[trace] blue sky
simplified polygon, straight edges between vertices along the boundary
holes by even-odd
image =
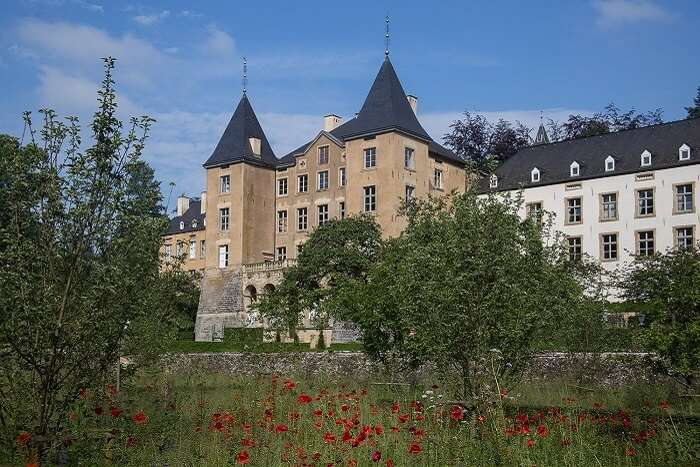
[[[100,0],[21,0],[4,2],[0,25],[0,79],[3,97],[0,109],[0,132],[21,133],[21,111],[50,106],[63,115],[78,115],[86,124],[95,106],[95,93],[102,69],[99,57],[112,55],[118,58],[116,76],[123,116],[149,114],[157,119],[145,156],[165,184],[175,180],[177,193],[197,194],[203,187],[203,163],[211,153],[240,96],[241,55],[249,58],[249,96],[278,157],[313,137],[321,127],[323,114],[336,113],[350,118],[359,109],[383,58],[384,15],[391,15],[391,58],[406,91],[419,96],[419,118],[433,137],[439,140],[450,124],[465,109],[536,125],[542,109],[547,117],[562,119],[570,112],[595,112],[612,100],[623,108],[646,110],[662,107],[667,120],[682,118],[700,83],[700,63],[696,29],[700,21],[700,2],[695,0],[467,1],[221,1],[213,2],[157,1],[134,3]]]

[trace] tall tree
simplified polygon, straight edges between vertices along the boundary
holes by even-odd
[[[687,115],[688,118],[696,118],[700,117],[700,85],[697,90],[697,94],[694,100],[694,105],[689,107],[686,107]]]

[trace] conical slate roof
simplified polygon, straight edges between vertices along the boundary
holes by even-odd
[[[550,141],[547,133],[545,128],[543,124],[540,124],[534,143],[536,145],[544,144],[548,144]]]
[[[236,109],[223,134],[212,154],[204,164],[205,168],[241,161],[247,161],[255,164],[274,167],[278,161],[257,118],[246,94],[244,93]],[[255,155],[248,139],[253,137],[261,139],[260,155]]]

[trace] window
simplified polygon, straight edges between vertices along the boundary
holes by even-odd
[[[542,218],[542,202],[534,202],[526,204],[526,214],[527,218],[533,219],[537,221],[537,222],[541,222]]]
[[[648,231],[641,231],[637,233],[637,255],[645,257],[653,255],[655,251],[654,238],[654,230]]]
[[[308,229],[308,208],[305,207],[301,208],[297,208],[297,230],[304,231]]]
[[[492,188],[497,188],[498,184],[498,177],[494,174],[493,173],[490,177],[489,182],[489,187]]]
[[[230,175],[222,175],[224,176],[220,176],[220,191],[221,193],[225,193],[230,192]]]
[[[374,148],[370,148],[364,149],[364,169],[376,167],[376,148],[372,147]]]
[[[277,229],[278,233],[282,233],[287,232],[287,228],[288,220],[287,210],[281,210],[277,212]]]
[[[582,222],[582,197],[577,197],[575,198],[569,198],[566,200],[567,206],[567,213],[566,224],[578,224]]]
[[[189,243],[189,258],[192,259],[196,259],[196,240],[190,240]]]
[[[650,166],[652,161],[652,157],[651,153],[647,150],[645,150],[641,155],[641,166],[644,167]]]
[[[365,212],[374,212],[376,209],[376,186],[372,185],[372,186],[363,187],[363,204]]]
[[[300,193],[304,193],[308,192],[308,174],[298,175],[298,192]]]
[[[223,231],[228,231],[229,229],[229,208],[220,208],[219,211],[219,222],[220,230]]]
[[[532,183],[536,183],[540,182],[540,173],[539,169],[535,167],[535,168],[532,169],[531,174],[531,181]]]
[[[346,214],[345,203],[344,201],[340,201],[339,204],[339,215],[340,219],[344,219]]]
[[[343,187],[345,186],[347,182],[346,173],[346,168],[342,166],[339,170],[338,177],[338,181],[339,187]]]
[[[170,244],[166,244],[164,247],[164,251],[166,259],[170,259],[172,254],[172,245]]]
[[[675,242],[677,247],[683,249],[687,248],[691,248],[694,244],[694,236],[693,227],[687,226],[689,227],[680,227],[675,229]]]
[[[575,160],[570,166],[570,176],[573,177],[579,176],[580,172],[580,166]]]
[[[434,178],[433,182],[434,184],[434,188],[439,189],[443,189],[443,173],[441,169],[434,169]]]
[[[415,187],[410,185],[406,185],[405,188],[405,199],[407,202],[412,200],[414,196]]]
[[[182,241],[178,241],[176,246],[177,250],[177,257],[181,257],[184,253],[184,245]]]
[[[568,237],[568,241],[569,259],[572,261],[580,261],[582,257],[582,237],[578,236],[579,237]]]
[[[608,156],[605,160],[605,170],[606,172],[610,172],[615,170],[615,160],[612,156]]]
[[[684,184],[680,185],[675,185],[675,199],[676,197],[675,209],[676,213],[688,213],[694,211],[693,194],[693,184]]]
[[[414,157],[414,149],[406,147],[405,149],[404,156],[404,167],[409,170],[414,170],[415,168]]]
[[[229,246],[227,245],[220,245],[218,249],[219,255],[219,268],[224,268],[228,267],[229,257]]]
[[[183,230],[185,225],[184,221],[180,221],[179,226],[180,230]]]
[[[200,258],[205,258],[206,254],[206,245],[205,240],[201,240],[200,243]]]
[[[280,246],[282,247],[277,247],[277,253],[276,257],[277,261],[281,261],[286,259],[287,255],[285,246]]]
[[[303,248],[303,244],[299,243],[301,244],[297,244],[296,247],[297,256],[302,253]]]
[[[318,163],[319,165],[323,165],[328,164],[329,160],[329,146],[325,145],[327,146],[322,146],[318,148]]]
[[[191,225],[193,229],[196,229],[198,225],[198,223],[196,219],[194,220],[193,220]]]
[[[318,224],[321,225],[329,221],[329,208],[327,204],[324,204],[317,207],[318,211]]]
[[[278,196],[286,196],[288,193],[288,179],[286,178],[282,178],[277,180],[278,186]]]
[[[654,216],[654,189],[643,189],[641,190],[637,190],[637,216]]]
[[[327,170],[325,171],[318,172],[318,191],[323,191],[328,189],[329,181],[329,174]]]
[[[617,198],[617,193],[607,193],[605,194],[601,194],[601,206],[600,221],[610,221],[618,219]]]
[[[605,261],[613,261],[618,259],[618,239],[616,233],[610,233],[601,235],[601,244],[602,248],[601,255],[601,259]]]
[[[679,149],[679,160],[682,161],[686,161],[690,159],[691,153],[690,147],[686,144],[683,144]]]

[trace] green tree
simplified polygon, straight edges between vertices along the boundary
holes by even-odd
[[[161,336],[167,329],[170,311],[161,305],[162,281],[159,273],[161,234],[168,224],[160,209],[160,193],[150,170],[140,159],[152,121],[149,117],[132,118],[127,132],[116,116],[117,104],[112,75],[114,60],[108,57],[105,61],[105,76],[98,94],[98,107],[91,124],[93,143],[83,151],[77,118],[70,117],[63,124],[52,110],[42,110],[43,124],[40,131],[34,129],[29,112],[25,114],[27,145],[11,137],[0,137],[0,196],[4,221],[0,225],[0,425],[5,443],[23,429],[32,433],[31,449],[42,463],[48,463],[51,450],[60,444],[68,411],[81,389],[101,386],[123,351],[137,356],[155,345],[154,335]]]
[[[691,107],[686,107],[687,114],[687,118],[696,118],[700,117],[700,85],[697,90],[697,94],[695,98],[694,99],[694,105],[690,106]]]
[[[644,113],[637,113],[634,109],[624,112],[613,103],[609,103],[602,112],[597,112],[591,116],[576,114],[571,114],[564,123],[549,120],[547,125],[549,137],[552,142],[595,136],[663,123],[662,115],[663,111],[658,109]]]
[[[626,298],[635,302],[641,302],[649,304],[641,330],[643,339],[648,349],[656,352],[665,358],[670,369],[690,383],[697,379],[700,362],[700,250],[696,247],[685,249],[676,249],[647,258],[639,258],[629,267],[621,284]]]

